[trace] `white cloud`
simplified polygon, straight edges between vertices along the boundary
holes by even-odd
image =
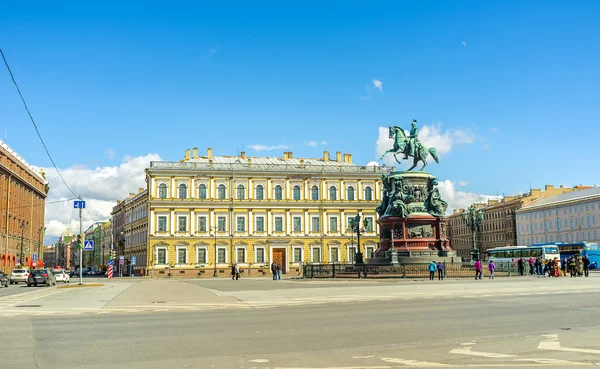
[[[464,187],[468,185],[469,184],[465,181],[461,181],[458,183],[460,187]]]
[[[288,149],[289,147],[283,144],[271,146],[258,144],[253,144],[248,146],[248,148],[257,151],[268,151],[284,149]]]
[[[377,79],[372,79],[373,87],[379,90],[380,91],[382,91],[382,87],[383,83],[382,81]]]
[[[468,131],[462,130],[454,130],[442,131],[441,124],[437,124],[427,125],[420,127],[419,135],[419,139],[427,148],[435,147],[438,155],[443,155],[449,153],[455,144],[469,144],[474,142],[474,135]],[[378,158],[387,150],[393,148],[394,140],[389,138],[389,127],[379,127],[379,135],[376,144],[376,153]],[[397,165],[391,153],[384,158],[386,163],[393,165]],[[399,159],[402,156],[398,155]]]
[[[328,144],[327,141],[321,141],[321,143],[320,141],[321,145],[327,145]]]
[[[462,47],[465,47],[467,46],[467,43],[463,41],[463,42],[460,43],[464,46]]]
[[[462,191],[457,190],[454,182],[448,180],[439,182],[440,193],[445,201],[448,202],[448,208],[446,212],[446,215],[452,214],[454,209],[465,209],[474,203],[485,203],[490,199],[500,199],[500,196],[480,194]]]
[[[317,145],[318,144],[314,141],[307,141],[306,140],[305,145],[312,147],[316,147]]]
[[[116,157],[116,152],[111,148],[109,148],[104,151],[106,152],[104,152],[108,159],[112,160],[113,159]]]
[[[117,200],[123,200],[130,192],[137,193],[139,188],[146,188],[145,177],[145,170],[149,165],[151,161],[160,161],[159,155],[150,153],[144,156],[134,157],[127,156],[118,166],[110,166],[91,168],[84,166],[73,166],[61,170],[61,174],[74,192],[82,197],[86,202],[86,210],[82,211],[83,226],[84,230],[95,221],[107,221],[110,217],[110,213]],[[79,230],[79,223],[78,210],[73,209],[73,200],[54,203],[63,200],[72,199],[73,196],[64,185],[53,168],[44,168],[50,188],[46,202],[46,211],[45,218],[47,236],[59,236],[68,226],[76,234]]]
[[[378,162],[376,161],[372,161],[370,162],[365,166],[376,166],[376,167],[380,166]]]

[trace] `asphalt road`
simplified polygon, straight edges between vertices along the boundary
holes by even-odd
[[[5,341],[3,351],[11,354],[0,356],[0,367],[4,369],[23,368],[171,368],[356,368],[379,369],[412,367],[431,368],[438,367],[589,368],[600,367],[600,309],[597,305],[597,296],[585,293],[571,293],[567,291],[560,294],[538,294],[523,296],[484,296],[467,298],[398,300],[338,303],[262,309],[201,311],[197,312],[163,312],[132,314],[90,314],[74,316],[20,316],[0,319],[0,332]]]

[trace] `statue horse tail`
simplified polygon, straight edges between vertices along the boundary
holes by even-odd
[[[434,158],[435,162],[439,164],[439,159],[437,155],[436,149],[432,147],[433,148],[429,148],[428,150],[431,156]]]

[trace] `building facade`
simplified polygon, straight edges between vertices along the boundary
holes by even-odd
[[[4,142],[0,141],[0,208],[0,232],[1,236],[0,253],[0,267],[4,272],[9,272],[18,265],[21,264],[29,267],[33,255],[43,253],[45,201],[49,188],[46,183],[43,171],[38,172]]]
[[[84,241],[93,241],[93,250],[89,251],[83,250],[83,267],[94,270],[99,270],[101,271],[106,270],[106,265],[108,262],[107,256],[110,252],[111,228],[111,222],[95,222],[84,231]]]
[[[244,274],[257,275],[269,274],[270,262],[280,263],[283,273],[301,273],[302,263],[341,263],[354,261],[357,244],[355,235],[349,230],[349,220],[358,214],[367,222],[360,243],[361,250],[368,258],[376,249],[379,241],[376,208],[381,200],[381,174],[389,168],[359,166],[352,163],[352,155],[338,152],[333,161],[326,151],[322,158],[293,158],[292,152],[285,152],[283,157],[247,157],[244,152],[237,156],[213,156],[210,147],[205,156],[199,156],[195,147],[191,156],[187,149],[185,157],[181,162],[152,162],[147,170],[148,198],[149,211],[147,264],[149,273],[200,276],[228,275],[230,266],[237,263]]]
[[[542,199],[531,203],[517,211],[516,217],[517,233],[519,244],[528,245],[553,242],[587,242],[596,243],[600,241],[600,187],[594,187],[578,191]]]
[[[127,274],[134,273],[138,273],[143,270],[145,271],[147,267],[147,257],[148,221],[148,193],[147,189],[139,188],[137,194],[130,193],[129,197],[121,202],[124,215],[123,225],[122,252],[124,259],[123,267]]]
[[[560,194],[581,190],[585,186],[578,186],[571,188],[560,186],[546,185],[544,189],[532,189],[528,194],[521,196],[506,196],[499,200],[490,200],[486,203],[473,204],[475,207],[483,211],[483,220],[476,234],[476,240],[480,253],[484,253],[488,249],[498,247],[522,244],[518,234],[517,219],[516,215],[519,209],[535,201]],[[452,248],[465,260],[470,260],[472,230],[465,225],[462,215],[465,209],[454,210],[452,215],[448,217],[449,233]]]

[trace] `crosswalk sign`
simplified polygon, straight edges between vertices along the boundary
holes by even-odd
[[[94,241],[92,240],[85,240],[83,250],[88,251],[92,251],[94,248]]]

